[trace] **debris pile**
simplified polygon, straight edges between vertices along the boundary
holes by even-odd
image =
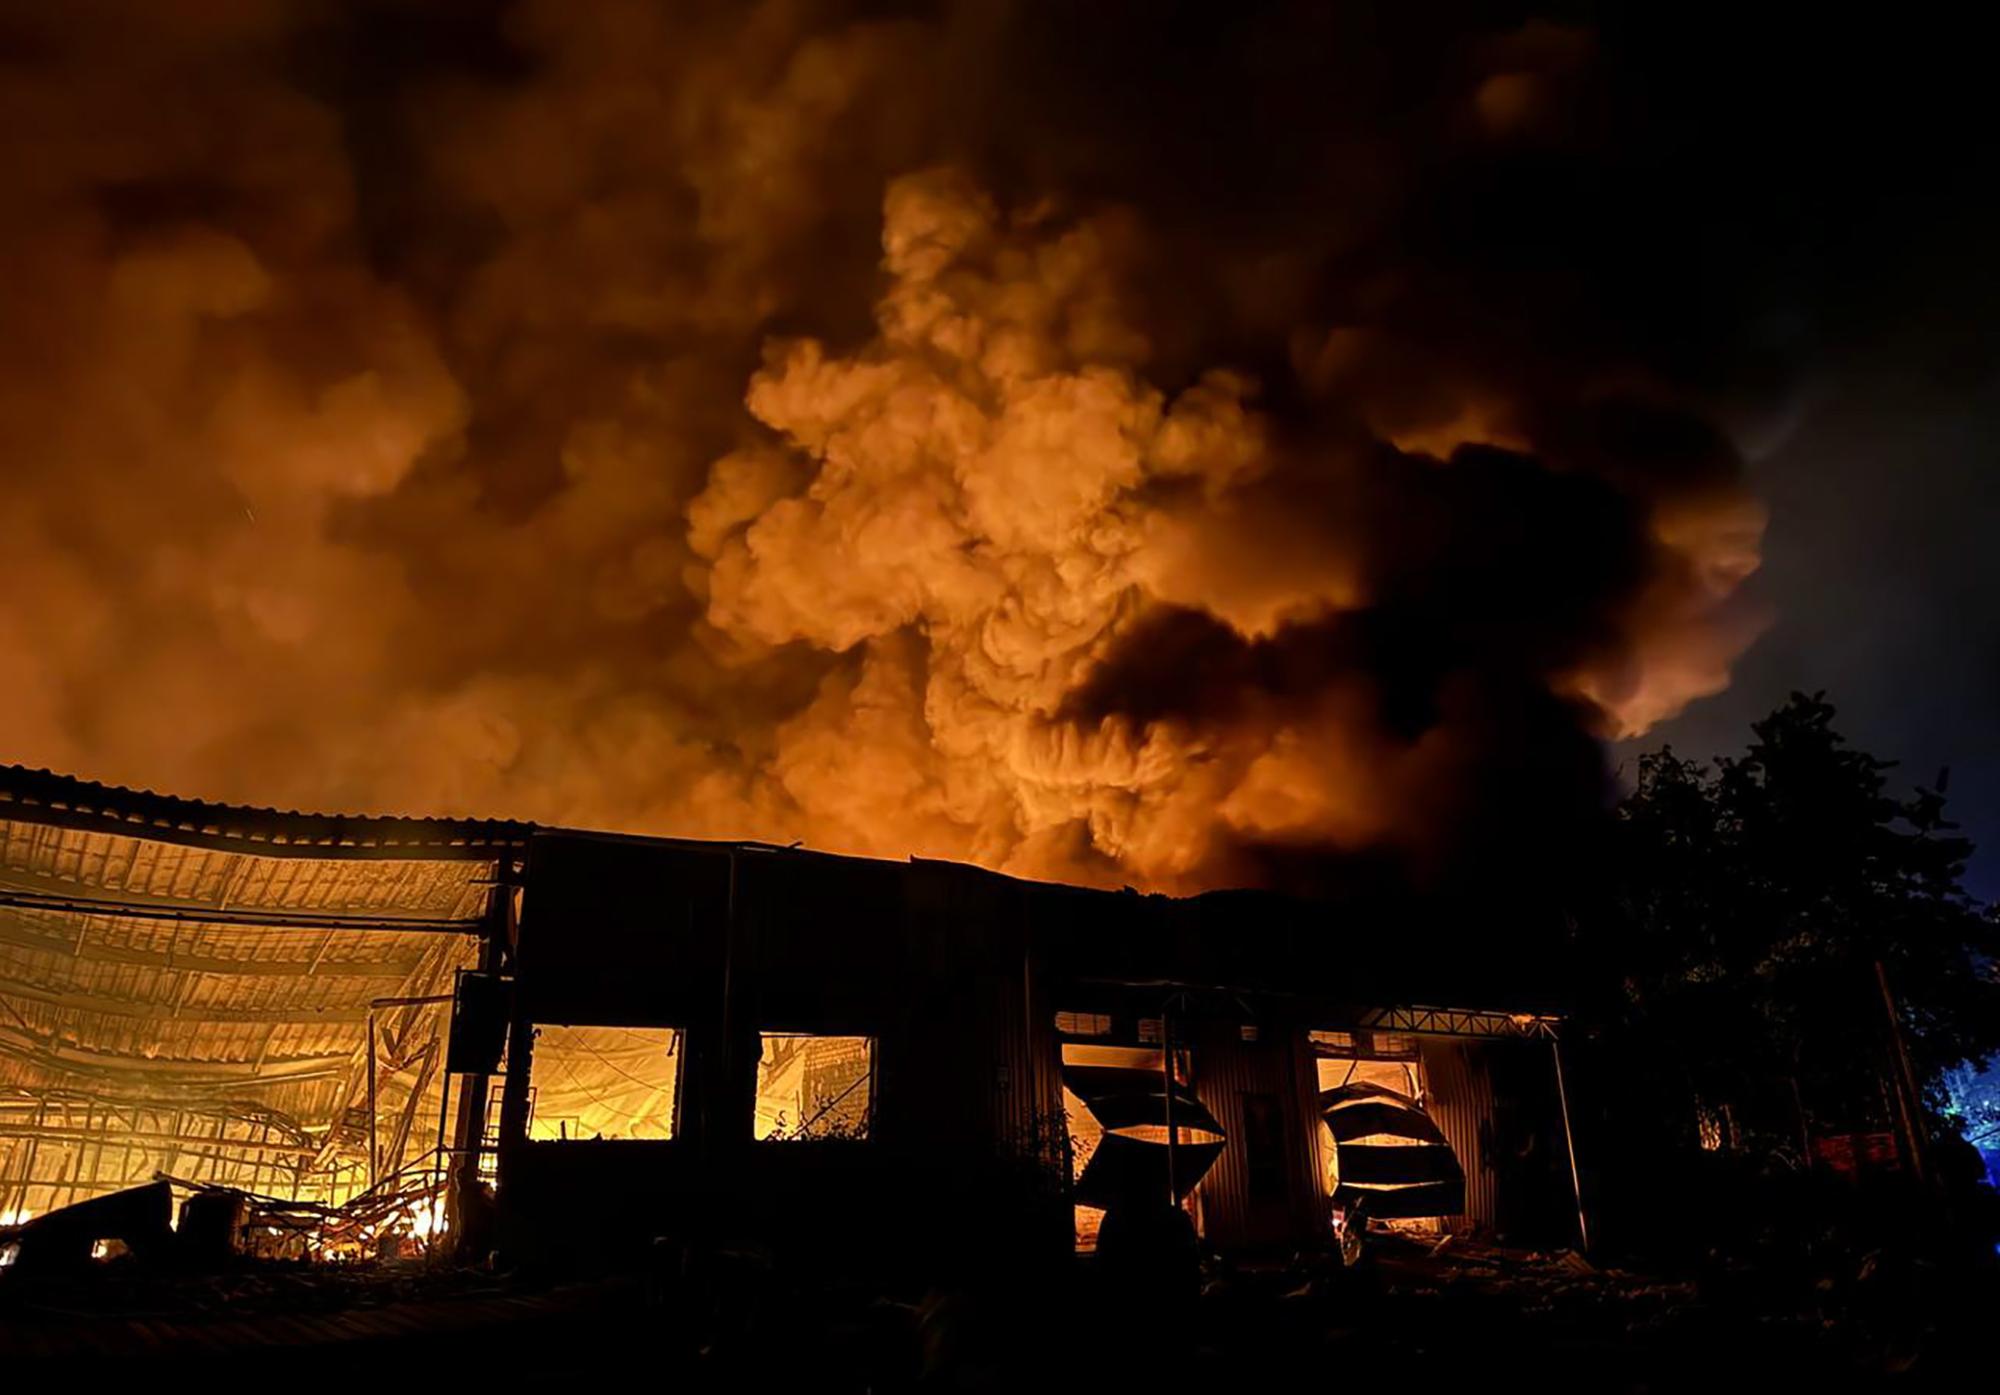
[[[110,1264],[181,1273],[218,1271],[246,1260],[327,1264],[440,1258],[446,1234],[444,1176],[440,1168],[420,1167],[404,1170],[340,1206],[273,1197],[161,1175],[152,1183],[96,1197],[0,1229],[0,1269],[23,1275],[75,1273]]]

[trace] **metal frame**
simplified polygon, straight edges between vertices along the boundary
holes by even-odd
[[[164,906],[143,901],[56,895],[0,888],[0,907],[113,919],[151,920],[260,929],[319,929],[335,931],[419,933],[472,935],[480,933],[484,922],[478,918],[467,919],[382,915],[333,914],[272,909],[232,909],[190,906]]]
[[[1378,1008],[1362,1014],[1355,1024],[1355,1029],[1419,1035],[1493,1039],[1546,1040],[1549,1044],[1567,1164],[1575,1208],[1580,1253],[1589,1254],[1591,1241],[1587,1211],[1582,1194],[1581,1174],[1558,1030],[1561,1019],[1553,1015],[1413,1006]]]
[[[1551,1015],[1415,1006],[1376,1008],[1361,1014],[1352,1025],[1358,1029],[1423,1035],[1556,1040],[1559,1018]]]
[[[153,1101],[121,1098],[72,1089],[13,1086],[0,1091],[0,1137],[18,1144],[0,1178],[0,1211],[18,1212],[36,1201],[43,1211],[147,1181],[159,1172],[176,1168],[195,1181],[265,1192],[288,1190],[294,1199],[322,1200],[360,1184],[343,1176],[359,1170],[356,1164],[337,1161],[331,1169],[317,1169],[314,1162],[325,1146],[285,1114],[222,1101]],[[57,1152],[53,1171],[36,1169],[44,1143]]]

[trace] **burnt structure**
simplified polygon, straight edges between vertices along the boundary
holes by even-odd
[[[1423,993],[1456,977],[1449,963],[1424,971],[1424,936],[1342,935],[1324,907],[1251,892],[1177,899],[1026,882],[958,864],[850,859],[792,849],[540,832],[531,839],[512,963],[504,1101],[494,1133],[503,1235],[530,1248],[612,1250],[717,1228],[771,1247],[897,1260],[990,1226],[1011,1242],[1063,1247],[1091,1238],[1094,1169],[1113,1173],[1108,1186],[1157,1184],[1189,1200],[1206,1244],[1223,1251],[1287,1253],[1328,1241],[1330,1190],[1381,1176],[1382,1145],[1343,1149],[1326,1126],[1324,1094],[1386,1077],[1422,1104],[1448,1148],[1396,1150],[1455,1160],[1464,1180],[1441,1207],[1438,1173],[1383,1187],[1372,1208],[1379,1215],[1447,1216],[1449,1224],[1573,1239],[1576,1217],[1551,1014],[1535,1008]],[[679,1057],[672,1138],[575,1138],[532,1126],[545,1067],[536,1050],[552,1028],[672,1031]],[[865,1044],[865,1127],[834,1136],[769,1131],[761,1078],[774,1039]],[[1099,1170],[1101,1151],[1120,1147],[1151,1159]],[[1399,1210],[1392,1197],[1424,1183],[1428,1202]]]
[[[1286,1254],[1331,1243],[1334,1201],[1366,1195],[1370,1214],[1573,1243],[1578,1221],[1552,1004],[1526,974],[1442,952],[1425,923],[1245,891],[1172,898],[1032,883],[953,863],[856,859],[768,845],[620,837],[498,823],[327,818],[190,803],[14,769],[0,773],[0,1207],[31,1214],[160,1176],[338,1203],[430,1177],[456,1240],[550,1263],[635,1260],[665,1240],[759,1247],[806,1263],[939,1264],[1000,1249],[1052,1255],[1091,1245],[1105,1206],[1136,1193],[1180,1198],[1213,1250]]]

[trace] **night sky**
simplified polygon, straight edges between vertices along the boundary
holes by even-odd
[[[1730,688],[1617,753],[1620,759],[1669,741],[1686,756],[1740,751],[1750,724],[1795,690],[1824,691],[1840,712],[1838,725],[1854,744],[1901,763],[1897,782],[1930,786],[1948,765],[1950,812],[1979,846],[1968,884],[1984,900],[2000,895],[2000,481],[2000,283],[1991,120],[1976,44],[1955,42],[1946,10],[1917,6],[1889,24],[1790,14],[1749,35],[1726,18],[1704,33],[1685,9],[1672,21],[1690,47],[1741,46],[1725,64],[1742,82],[1720,118],[1741,123],[1743,163],[1736,177],[1768,216],[1741,225],[1745,247],[1768,237],[1805,276],[1772,300],[1766,322],[1773,340],[1790,343],[1792,410],[1781,417],[1765,450],[1750,449],[1749,479],[1771,510],[1763,570],[1747,588],[1770,608],[1771,626],[1738,665]],[[1691,74],[1718,59],[1691,57]]]
[[[1752,470],[1773,511],[1764,572],[1752,585],[1776,613],[1771,628],[1739,664],[1732,686],[1642,739],[1617,748],[1621,760],[1670,742],[1682,755],[1734,754],[1749,740],[1749,726],[1796,689],[1825,691],[1839,709],[1838,726],[1853,744],[1901,763],[1894,784],[1934,786],[1940,768],[1948,767],[1950,816],[1978,846],[1966,884],[1984,901],[2000,896],[2000,561],[1995,552],[1994,455],[2000,434],[1989,346],[1977,381],[1953,385],[1951,375],[1969,363],[1939,364],[1940,380],[1913,382],[1898,374],[1851,380],[1853,397],[1834,392],[1802,421],[1795,435]]]

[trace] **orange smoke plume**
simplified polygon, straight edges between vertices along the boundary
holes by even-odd
[[[11,452],[0,531],[0,757],[205,797],[287,805],[495,815],[697,836],[751,836],[875,854],[952,856],[1027,874],[1175,889],[1270,878],[1276,860],[1328,852],[1444,860],[1495,823],[1595,806],[1599,738],[1635,734],[1721,686],[1758,625],[1740,601],[1763,527],[1727,442],[1643,352],[1520,336],[1500,272],[1399,254],[1435,169],[1562,152],[1592,54],[1587,36],[1543,28],[1470,47],[1435,96],[1444,159],[1377,141],[1365,114],[1273,115],[1326,162],[1305,170],[1260,128],[1209,144],[1178,127],[1141,142],[1088,108],[1102,85],[1066,68],[1043,17],[875,21],[816,4],[519,6],[349,18],[273,3],[54,8],[9,20],[0,141],[10,193],[0,238],[15,283],[0,328],[0,432]]]

